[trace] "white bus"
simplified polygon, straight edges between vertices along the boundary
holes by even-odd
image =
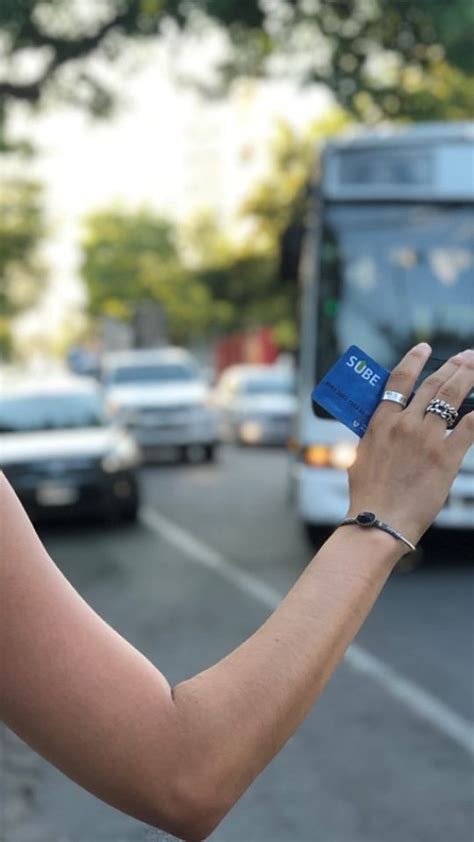
[[[354,461],[358,437],[321,410],[317,418],[312,412],[310,390],[349,346],[354,343],[389,370],[406,350],[424,339],[433,346],[433,358],[444,359],[461,348],[474,347],[474,123],[429,124],[401,129],[382,129],[329,142],[323,151],[320,183],[315,193],[304,246],[302,265],[302,310],[299,373],[299,407],[291,466],[291,485],[297,513],[312,538],[318,537],[321,527],[334,527],[347,512],[348,496],[346,468]],[[440,527],[474,528],[474,448],[470,449],[437,522]]]

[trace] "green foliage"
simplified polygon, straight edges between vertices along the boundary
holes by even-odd
[[[187,225],[182,235],[186,253],[192,255],[192,274],[208,291],[211,297],[213,312],[213,333],[242,331],[263,325],[275,328],[282,348],[291,348],[295,347],[296,285],[289,289],[281,290],[278,277],[278,266],[279,258],[276,236],[270,240],[268,233],[268,224],[264,224],[265,234],[261,236],[253,217],[251,233],[237,241],[231,240],[221,228],[216,218],[207,213],[199,216]]]
[[[19,99],[35,105],[49,90],[98,114],[108,114],[115,95],[85,60],[95,54],[113,62],[121,53],[125,40],[159,36],[164,20],[199,31],[204,14],[212,23],[226,27],[230,44],[229,57],[219,71],[223,85],[239,75],[249,76],[282,73],[303,83],[320,82],[330,87],[338,103],[357,118],[370,123],[383,117],[413,119],[447,119],[472,116],[474,109],[474,82],[473,78],[474,6],[471,0],[323,0],[276,0],[266,4],[243,0],[120,0],[107,0],[87,5],[78,0],[4,0],[0,7],[0,32],[5,55],[5,75],[0,81],[0,98],[6,104]],[[17,56],[27,49],[37,67],[37,76],[23,78],[18,70]]]
[[[315,164],[315,145],[326,137],[342,130],[348,123],[348,115],[336,109],[299,134],[286,124],[280,124],[274,141],[267,177],[258,184],[241,208],[240,217],[247,233],[236,240],[230,238],[212,213],[202,212],[177,232],[171,223],[150,211],[103,210],[88,217],[85,224],[82,273],[89,293],[91,312],[129,319],[135,302],[148,299],[159,301],[165,310],[173,339],[186,342],[196,336],[214,336],[223,332],[245,330],[262,325],[273,326],[280,348],[291,350],[297,347],[297,286],[294,277],[282,277],[280,270],[280,245],[282,234],[290,224],[301,223],[306,207],[309,172]]]
[[[318,82],[330,88],[339,106],[325,126],[320,123],[302,136],[281,125],[270,172],[243,205],[242,216],[252,227],[252,235],[236,243],[229,241],[213,219],[198,220],[178,239],[172,224],[148,211],[133,213],[110,210],[90,216],[85,229],[83,274],[89,291],[92,311],[129,316],[133,302],[148,297],[163,303],[174,338],[260,323],[273,324],[286,348],[295,343],[295,285],[292,278],[278,277],[281,232],[300,223],[306,208],[306,186],[315,140],[340,129],[350,117],[370,124],[386,117],[393,120],[465,119],[474,114],[474,3],[470,0],[280,0],[259,3],[249,0],[102,0],[86,4],[79,0],[4,0],[0,5],[0,35],[4,57],[0,86],[0,153],[12,150],[5,129],[10,104],[19,101],[35,106],[55,96],[106,117],[116,97],[89,59],[96,56],[111,63],[119,57],[128,39],[158,38],[166,21],[199,33],[203,18],[227,29],[230,55],[220,70],[218,89],[223,90],[237,76],[285,75],[304,84]],[[38,185],[6,181],[0,201],[0,319],[0,342],[8,342],[5,319],[33,303],[42,288],[44,273],[36,249],[44,231]],[[20,72],[26,56],[29,76]],[[22,152],[32,152],[24,142]]]
[[[271,160],[268,175],[258,184],[243,204],[241,211],[242,216],[252,219],[255,223],[257,232],[263,239],[267,246],[274,250],[282,234],[290,224],[300,222],[304,215],[306,208],[307,186],[312,173],[316,179],[318,162],[316,158],[315,149],[324,140],[341,132],[350,122],[349,116],[342,109],[334,108],[308,126],[306,130],[300,133],[285,122],[281,122],[277,128],[271,153]]]
[[[194,273],[212,294],[213,306],[220,306],[221,312],[226,312],[225,319],[215,322],[230,330],[241,330],[260,325],[273,326],[281,349],[294,350],[297,346],[297,309],[298,287],[294,277],[286,277],[281,273],[280,254],[282,236],[290,225],[301,225],[306,211],[310,173],[316,173],[315,149],[318,143],[342,130],[349,122],[348,115],[339,109],[334,109],[321,119],[314,122],[305,132],[299,133],[284,122],[279,125],[272,148],[267,176],[259,182],[240,208],[240,217],[248,233],[236,243],[228,239],[211,214],[202,214],[182,232],[187,254],[191,256]]]
[[[308,207],[310,181],[317,180],[319,173],[319,162],[316,150],[324,140],[341,132],[350,122],[348,114],[337,107],[308,126],[306,130],[300,133],[284,122],[279,125],[274,141],[268,174],[254,189],[242,205],[241,214],[253,227],[252,240],[263,244],[271,270],[266,300],[260,310],[261,323],[275,326],[277,340],[282,348],[293,350],[297,347],[297,318],[298,284],[293,270],[289,275],[285,271],[285,263],[282,259],[282,247],[285,236],[292,230],[296,236],[302,230]]]
[[[133,211],[106,209],[89,216],[85,221],[85,233],[82,244],[83,254],[82,275],[88,289],[90,312],[95,315],[105,314],[129,320],[137,302],[151,300],[159,302],[164,308],[171,340],[186,342],[198,336],[206,336],[261,321],[258,304],[268,298],[275,275],[275,261],[267,252],[261,253],[249,248],[233,246],[211,217],[205,215],[186,226],[179,239],[173,224],[149,210]]]
[[[120,209],[106,209],[90,215],[85,221],[85,232],[82,244],[83,254],[82,274],[89,294],[90,310],[92,314],[105,314],[129,320],[136,302],[151,300],[161,303],[166,316],[171,340],[182,341],[204,333],[209,329],[211,314],[209,291],[196,278],[190,277],[179,256],[176,241],[176,233],[172,224],[150,210],[128,211]]]
[[[454,119],[449,100],[456,99],[455,117],[471,118],[474,110],[474,62],[472,46],[474,39],[474,5],[471,0],[422,0],[303,0],[276,0],[265,18],[271,41],[255,38],[255,31],[229,28],[237,51],[223,69],[227,79],[246,72],[265,74],[277,65],[278,71],[303,83],[320,82],[329,86],[341,106],[359,120],[374,122],[386,117],[390,119]]]
[[[43,289],[46,275],[45,268],[38,254],[38,246],[45,233],[45,227],[40,186],[32,181],[17,178],[4,179],[0,183],[0,344],[4,350],[10,346],[10,326],[11,318],[28,308],[34,305]]]
[[[275,283],[278,267],[276,257],[269,251],[256,248],[252,243],[248,242],[237,245],[229,242],[226,254],[216,254],[211,251],[202,254],[201,263],[193,270],[199,281],[211,292],[213,304],[217,309],[218,317],[214,321],[214,326],[225,331],[243,330],[260,324],[271,325],[275,323],[274,307],[271,313],[270,308],[275,291]]]

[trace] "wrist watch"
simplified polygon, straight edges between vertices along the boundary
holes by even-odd
[[[366,528],[376,528],[386,532],[396,539],[400,540],[408,546],[412,552],[416,550],[416,546],[399,532],[396,528],[392,527],[388,524],[378,519],[376,515],[372,512],[364,511],[358,514],[354,517],[347,517],[342,521],[341,526],[348,525],[357,525]]]

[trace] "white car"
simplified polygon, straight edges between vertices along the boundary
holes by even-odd
[[[104,411],[102,395],[96,382],[70,377],[59,379],[20,380],[2,388],[2,399],[0,403],[0,467],[10,481],[33,520],[51,517],[85,515],[101,516],[108,520],[135,520],[139,506],[139,488],[137,471],[140,461],[140,453],[132,437],[123,429],[107,423]]]
[[[209,387],[194,357],[184,349],[171,347],[157,349],[133,350],[113,353],[104,357],[102,378],[106,397],[106,406],[110,416],[126,427],[133,435],[144,456],[153,456],[165,450],[177,450],[184,461],[212,461],[215,455],[218,436],[217,423],[217,414],[209,402]]]
[[[291,434],[293,421],[297,407],[295,392],[294,376],[291,369],[281,365],[258,365],[243,364],[231,366],[223,372],[214,392],[214,402],[220,413],[220,424],[221,434],[224,439],[247,445],[258,445],[262,444],[285,445]]]

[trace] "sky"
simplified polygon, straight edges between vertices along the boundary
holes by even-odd
[[[189,45],[182,50],[178,68],[175,55],[166,44],[149,46],[134,53],[127,72],[115,80],[120,86],[121,102],[113,119],[98,122],[73,107],[54,105],[34,117],[19,107],[14,115],[13,130],[32,136],[39,150],[30,173],[44,182],[49,232],[43,253],[50,268],[50,285],[39,307],[21,319],[18,325],[19,336],[54,331],[85,304],[84,290],[79,277],[81,221],[88,212],[115,203],[128,207],[146,204],[179,220],[202,208],[214,208],[222,219],[230,223],[233,212],[256,180],[265,173],[271,139],[279,120],[284,119],[302,129],[330,105],[330,95],[321,87],[299,91],[290,81],[240,82],[224,101],[205,101],[196,91],[176,81],[177,69],[193,77],[212,67],[221,46],[211,36],[204,46]]]

